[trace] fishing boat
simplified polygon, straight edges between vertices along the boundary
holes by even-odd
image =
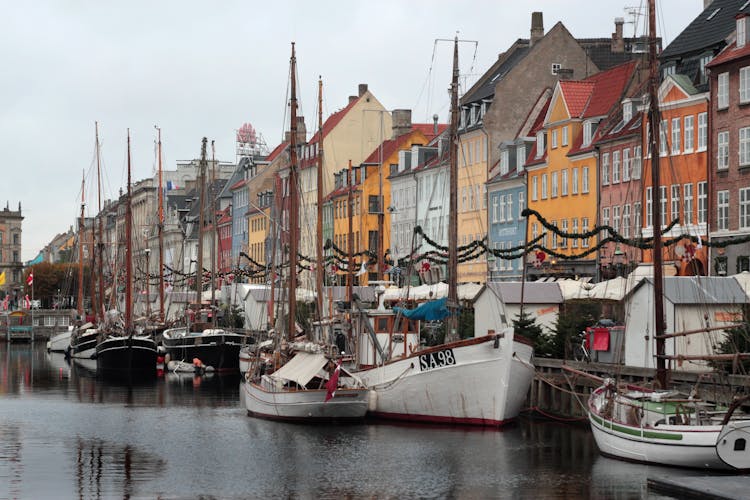
[[[695,332],[665,333],[663,278],[660,189],[653,189],[654,200],[652,205],[653,247],[653,315],[656,363],[656,377],[660,390],[619,383],[612,378],[600,379],[601,384],[589,397],[587,407],[589,419],[595,440],[602,454],[624,460],[691,468],[717,470],[745,470],[750,468],[750,450],[747,446],[750,429],[750,416],[741,410],[749,397],[737,397],[726,406],[701,399],[696,390],[687,395],[668,389],[668,360],[676,358],[666,354],[666,339]],[[651,73],[649,111],[651,151],[660,151],[659,112],[656,91],[657,74],[654,0],[649,0],[650,69]],[[653,186],[660,186],[659,155],[653,154],[651,180]]]
[[[186,324],[165,329],[162,334],[162,344],[169,361],[181,361],[192,363],[194,359],[199,359],[203,365],[208,366],[219,372],[237,372],[239,368],[239,355],[246,336],[216,326],[213,300],[210,307],[202,307],[203,281],[203,235],[205,207],[204,201],[206,197],[205,182],[207,161],[206,154],[207,141],[205,137],[202,144],[199,180],[200,192],[199,225],[197,260],[198,266],[195,277],[196,302],[186,312]],[[211,288],[214,287],[212,278]]]
[[[355,319],[360,325],[355,374],[372,392],[369,413],[376,417],[418,422],[488,426],[503,426],[518,417],[534,375],[532,363],[533,347],[528,340],[515,334],[512,328],[496,333],[465,339],[459,339],[457,325],[458,296],[457,291],[457,205],[458,83],[458,38],[454,42],[453,75],[451,87],[450,160],[450,205],[448,243],[448,297],[427,303],[414,310],[385,309],[382,294],[377,309],[364,310],[357,303]],[[448,333],[445,343],[427,348],[421,346],[418,327],[412,323],[426,319],[447,321]]]
[[[126,235],[125,264],[125,307],[123,323],[111,321],[108,327],[101,329],[96,349],[97,374],[107,377],[130,379],[139,378],[151,378],[156,376],[157,352],[156,341],[149,335],[136,334],[132,317],[132,303],[133,299],[132,286],[132,203],[130,148],[130,136],[128,131],[127,148],[127,190],[125,212],[125,231]]]
[[[287,338],[282,341],[274,330],[273,355],[266,358],[259,350],[243,385],[243,399],[249,415],[268,419],[310,422],[347,421],[363,419],[368,407],[368,391],[358,379],[341,367],[341,359],[336,360],[334,349],[309,342],[293,342],[296,336],[297,249],[299,240],[299,207],[297,160],[297,133],[296,62],[295,49],[292,43],[290,98],[290,160],[288,196],[289,200],[289,236],[288,251],[289,269],[286,295],[288,302]]]
[[[69,351],[70,347],[72,333],[74,329],[71,325],[65,330],[50,337],[46,345],[48,353],[49,352],[65,353]]]

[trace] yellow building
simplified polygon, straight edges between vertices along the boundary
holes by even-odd
[[[487,173],[487,153],[488,143],[486,133],[480,128],[459,134],[458,155],[458,230],[457,234],[459,247],[485,238],[487,234],[487,193],[486,189]],[[486,254],[477,258],[458,265],[458,282],[486,282],[487,268]],[[465,129],[462,124],[459,129]]]
[[[536,143],[526,163],[528,207],[536,211],[551,224],[564,233],[586,233],[598,223],[598,192],[597,155],[594,144],[601,131],[611,126],[609,113],[616,114],[619,109],[618,104],[635,81],[637,62],[629,62],[580,81],[561,81],[556,84],[543,124],[536,131]],[[597,238],[564,238],[544,228],[539,220],[532,216],[527,226],[529,240],[545,235],[540,243],[547,251],[536,252],[527,261],[528,276],[540,277],[596,277],[596,252],[582,255],[598,242]],[[578,258],[556,258],[552,252]]]

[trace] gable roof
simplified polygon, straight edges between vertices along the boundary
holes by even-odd
[[[664,278],[664,297],[674,304],[686,305],[701,304],[731,304],[744,305],[747,301],[747,296],[737,281],[734,277],[707,277],[703,276],[693,277],[670,276]],[[634,287],[631,293],[640,288],[646,283],[653,286],[653,277],[646,277]]]
[[[508,50],[500,55],[497,60],[464,95],[461,99],[461,104],[475,102],[494,95],[497,82],[506,76],[529,52],[531,47],[528,39],[517,39]]]
[[[560,91],[570,117],[575,118],[580,117],[584,112],[593,92],[595,85],[593,82],[581,81],[561,81],[559,85]]]
[[[750,56],[750,44],[745,44],[745,47],[737,48],[736,42],[729,45],[710,62],[707,67],[711,68]]]
[[[726,43],[727,37],[735,31],[735,17],[739,12],[750,13],[750,5],[744,0],[713,0],[664,50],[659,57],[662,62],[671,59],[675,59],[687,54],[698,53],[711,48],[722,48]]]
[[[290,143],[288,142],[282,142],[274,148],[274,150],[268,155],[267,159],[268,163],[273,161],[288,147]]]
[[[323,123],[322,134],[323,139],[337,126],[346,115],[359,101],[361,97],[353,99],[343,108],[330,115]],[[319,142],[321,136],[320,129],[313,134],[308,143],[311,144]]]
[[[563,302],[563,298],[562,293],[558,284],[554,282],[550,283],[544,282],[526,282],[524,286],[524,293],[523,302],[527,304],[559,304]],[[490,290],[490,292],[495,294],[506,304],[521,304],[521,288],[522,284],[519,282],[490,282],[487,286]]]

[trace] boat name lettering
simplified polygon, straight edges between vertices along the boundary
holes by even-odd
[[[420,371],[425,371],[446,366],[455,365],[456,361],[452,349],[446,349],[440,351],[419,355]]]

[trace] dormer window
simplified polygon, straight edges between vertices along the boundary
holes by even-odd
[[[590,121],[585,121],[583,127],[583,146],[587,146],[590,145],[592,139],[592,135],[593,123]]]
[[[746,21],[747,17],[743,15],[736,19],[736,27],[737,47],[740,48],[744,47],[746,44],[747,33],[746,30]]]
[[[632,102],[628,101],[623,103],[623,121],[624,123],[628,123],[632,118]]]
[[[509,170],[509,151],[506,147],[506,149],[501,150],[500,165],[500,171],[501,175],[507,174]]]
[[[538,131],[536,135],[536,158],[541,158],[545,152],[544,135],[544,131]]]

